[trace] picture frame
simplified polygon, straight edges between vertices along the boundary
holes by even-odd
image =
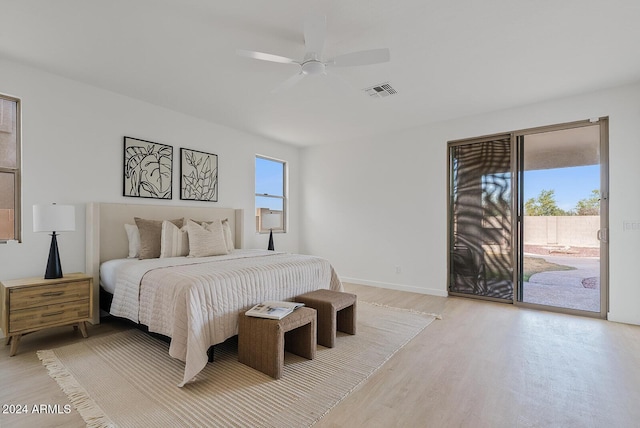
[[[212,202],[218,202],[218,155],[190,149],[180,148],[180,170],[181,184],[180,199],[185,200],[190,200]]]
[[[123,180],[123,197],[134,197],[160,199],[172,199],[173,153],[173,146],[148,141],[125,136],[123,152],[124,161]]]

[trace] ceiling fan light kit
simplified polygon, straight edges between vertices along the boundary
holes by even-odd
[[[300,67],[300,71],[276,87],[272,92],[276,92],[291,87],[306,76],[313,76],[326,75],[327,68],[334,67],[344,67],[369,65],[387,62],[391,59],[389,49],[384,48],[360,51],[339,55],[328,61],[322,61],[322,54],[324,47],[326,35],[326,17],[322,15],[312,15],[304,22],[304,36],[306,53],[302,62],[291,58],[267,53],[245,50],[237,50],[237,55],[264,61],[289,64],[296,64]]]
[[[319,61],[315,60],[310,60],[301,64],[303,74],[313,76],[325,74],[325,64]]]

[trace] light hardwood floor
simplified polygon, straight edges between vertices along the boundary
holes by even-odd
[[[444,298],[349,284],[344,284],[347,291],[356,293],[360,300],[440,314],[443,320],[436,320],[322,419],[316,427],[576,427],[638,427],[640,419],[640,327],[592,319],[518,308],[508,305],[453,297]],[[0,404],[58,404],[63,406],[69,402],[36,358],[35,350],[52,348],[84,339],[70,328],[56,328],[23,337],[16,357],[8,357],[8,347],[0,348]],[[85,425],[74,409],[69,415],[0,415],[0,426],[80,427]],[[118,321],[88,327],[90,336],[106,335],[128,327]]]

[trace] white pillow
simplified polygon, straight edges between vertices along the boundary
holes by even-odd
[[[222,219],[222,224],[224,236],[226,247],[228,252],[232,252],[235,248],[235,246],[233,241],[233,237],[229,223],[228,219],[224,219],[223,221]]]
[[[169,221],[162,221],[161,246],[160,258],[185,256],[189,254],[189,241],[186,227],[179,228],[173,223]]]
[[[140,249],[140,236],[138,227],[136,225],[126,224],[124,226],[127,234],[129,246],[129,251],[128,258],[138,258]]]
[[[203,257],[228,254],[227,246],[226,246],[222,224],[220,220],[216,220],[203,226],[197,223],[192,220],[188,220],[187,227],[189,238],[189,257]]]

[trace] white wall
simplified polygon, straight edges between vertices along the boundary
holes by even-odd
[[[275,236],[277,250],[298,252],[299,149],[214,124],[8,61],[0,60],[0,92],[22,99],[22,191],[23,242],[19,244],[0,244],[0,279],[6,279],[44,275],[50,239],[46,233],[32,233],[32,204],[54,202],[76,205],[77,232],[62,233],[58,240],[64,272],[84,271],[85,265],[85,203],[92,201],[143,204],[173,204],[245,208],[245,248],[267,248],[268,235],[255,235],[254,206],[254,162],[256,153],[289,161],[291,207],[289,233]],[[174,147],[173,199],[169,201],[122,197],[123,135],[170,145]],[[189,148],[217,154],[219,163],[219,198],[217,203],[183,201],[179,199],[179,147]]]
[[[329,259],[344,280],[446,296],[446,187],[447,141],[457,139],[603,116],[610,116],[610,225],[610,320],[640,324],[640,282],[635,268],[640,257],[640,230],[623,230],[623,221],[640,222],[640,194],[634,185],[640,182],[640,84],[469,118],[431,125],[366,141],[320,146],[302,150],[220,126],[11,62],[0,59],[0,92],[23,99],[23,243],[0,245],[0,279],[43,275],[50,238],[46,234],[33,234],[31,206],[36,203],[55,202],[77,205],[77,231],[58,238],[64,272],[84,271],[84,204],[90,201],[207,205],[178,200],[178,168],[174,168],[174,200],[161,201],[122,197],[122,139],[125,135],[171,145],[177,153],[180,146],[215,153],[219,156],[220,207],[245,208],[245,247],[266,248],[267,236],[253,234],[254,185],[254,157],[256,153],[290,161],[290,233],[276,235],[276,249],[320,255]]]
[[[447,141],[605,116],[610,118],[610,320],[640,324],[640,281],[637,266],[640,255],[640,230],[623,230],[624,220],[640,222],[640,192],[637,187],[640,180],[640,83],[604,91],[431,125],[404,132],[381,136],[372,140],[312,147],[304,150],[301,156],[301,176],[303,189],[301,211],[302,251],[326,257],[333,263],[343,280],[359,283],[438,295],[446,295],[447,188]]]

